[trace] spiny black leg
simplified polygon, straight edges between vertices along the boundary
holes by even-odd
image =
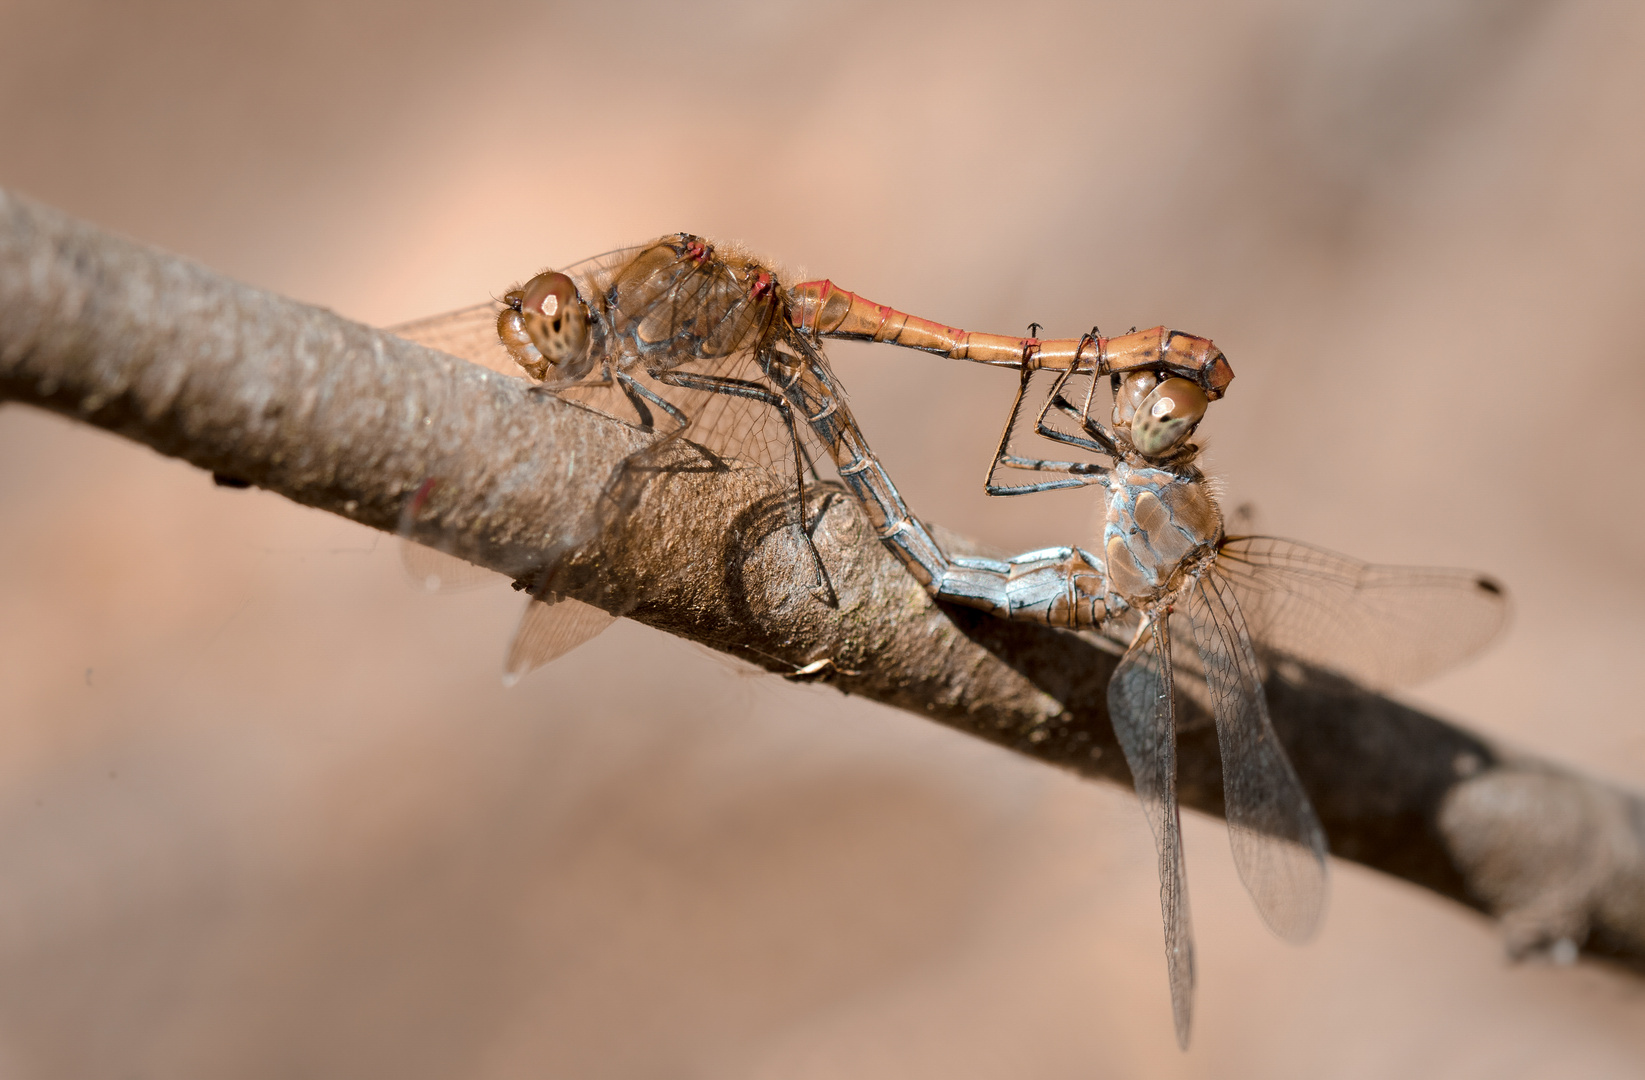
[[[1108,471],[1101,466],[1091,463],[1045,461],[1023,458],[1008,452],[1011,436],[1021,412],[1022,401],[1033,373],[1025,370],[994,457],[985,477],[985,491],[990,497],[1032,493],[1060,488],[1083,486],[1093,481],[1078,477],[1086,475],[1098,476]],[[1067,478],[1027,484],[1000,484],[995,481],[997,471],[1002,467],[1012,469],[1027,469],[1037,471],[1058,471],[1073,474]],[[1083,446],[1083,441],[1071,438],[1066,440]]]
[[[1118,449],[1101,429],[1093,430],[1085,424],[1080,409],[1062,395],[1063,388],[1073,373],[1071,366],[1061,373],[1054,384],[1036,420],[1035,429],[1038,434],[1051,440],[1106,454],[1116,458],[1121,456]],[[1079,420],[1084,428],[1093,438],[1089,440],[1047,426],[1045,418],[1053,407]]]
[[[985,477],[985,490],[988,495],[1005,494],[1015,488],[1001,488],[997,490],[994,481],[995,473],[1007,455],[1012,433],[1020,413],[1022,402],[1033,373],[1026,365],[1022,371],[1018,390],[1014,398],[1001,436]]]
[[[794,453],[798,524],[812,558],[818,582],[813,588],[813,593],[829,607],[838,607],[838,599],[819,553],[816,548],[811,526],[806,526],[805,515],[806,497],[803,464],[806,460],[792,416],[792,409],[787,401],[783,399],[780,413],[787,427]],[[818,523],[822,520],[819,513]]]
[[[655,430],[655,423],[652,413],[643,398],[636,392],[636,388],[628,378],[619,379],[619,384],[625,396],[634,410],[640,427],[646,430]]]
[[[676,422],[677,430],[666,434],[665,438],[670,441],[678,436],[689,424],[689,417],[679,408],[653,392],[626,373],[618,372],[616,380],[641,419],[641,426],[655,431],[655,426],[645,402],[649,401],[667,413]]]
[[[1058,472],[1076,476],[1088,475],[1093,476],[1104,474],[1110,470],[1099,463],[1027,458],[1015,455],[1007,455],[1000,459],[1000,464],[1007,468],[1032,471],[1051,472]]]
[[[1068,477],[1020,485],[990,485],[985,489],[987,494],[994,496],[1006,496],[1035,493],[1066,488],[1086,486],[1090,481],[1074,477]]]

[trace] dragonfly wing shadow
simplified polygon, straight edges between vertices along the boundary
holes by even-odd
[[[748,504],[735,518],[726,533],[721,554],[725,572],[726,594],[737,601],[735,612],[739,618],[752,618],[754,613],[746,598],[756,592],[748,581],[751,560],[770,537],[795,528],[797,491],[789,486],[781,491],[768,493]],[[802,542],[812,543],[812,534],[819,527],[834,503],[851,498],[840,485],[833,483],[807,485],[807,497],[815,506],[801,508],[809,530]],[[823,586],[830,598],[835,594],[825,566],[819,558],[816,566],[824,576]],[[816,582],[806,581],[802,587],[810,594],[817,595]],[[795,573],[812,560],[795,559]],[[764,593],[771,586],[761,585],[758,591]]]

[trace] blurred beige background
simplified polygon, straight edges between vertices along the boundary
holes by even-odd
[[[1324,934],[1296,950],[1265,933],[1234,877],[1220,822],[1186,823],[1201,973],[1194,1047],[1179,1055],[1171,1035],[1151,842],[1130,794],[1077,781],[899,712],[746,672],[629,623],[507,692],[497,677],[519,601],[509,590],[427,598],[406,587],[390,540],[262,493],[216,490],[202,473],[106,435],[12,405],[0,423],[0,1076],[33,1077],[1625,1077],[1645,1072],[1645,982],[1598,968],[1510,967],[1484,919],[1404,885],[1340,863]],[[1007,333],[1038,319],[1050,335],[1164,322],[1216,338],[1239,375],[1203,430],[1232,504],[1251,503],[1259,526],[1378,561],[1474,565],[1506,579],[1519,605],[1509,638],[1477,663],[1411,695],[1444,716],[1638,789],[1645,785],[1637,658],[1645,644],[1641,289],[1645,279],[1645,7],[1594,0],[1195,0],[1148,4],[670,4],[74,3],[0,3],[0,184],[270,288],[381,326],[477,301],[538,269],[681,228],[742,242],[785,265],[932,318]],[[987,541],[1017,547],[1081,540],[1091,511],[1078,492],[992,502],[980,482],[1012,384],[1001,373],[861,346],[834,352],[863,424],[918,512]]]

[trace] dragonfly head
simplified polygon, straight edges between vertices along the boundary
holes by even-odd
[[[559,272],[544,272],[534,277],[523,286],[512,290],[504,298],[505,306],[498,318],[498,334],[503,344],[515,361],[535,379],[563,384],[577,381],[587,374],[593,363],[588,306],[580,296],[572,279]]]
[[[1132,445],[1143,457],[1153,461],[1161,461],[1175,456],[1187,448],[1187,441],[1205,415],[1209,402],[1209,396],[1194,383],[1181,377],[1160,378],[1156,372],[1136,371],[1124,376],[1116,393],[1113,418],[1116,429],[1128,436]]]

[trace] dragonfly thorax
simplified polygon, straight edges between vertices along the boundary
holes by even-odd
[[[1120,461],[1110,474],[1103,540],[1109,589],[1133,605],[1144,605],[1175,593],[1210,562],[1223,535],[1222,515],[1201,473],[1192,467],[1174,470],[1136,466]]]

